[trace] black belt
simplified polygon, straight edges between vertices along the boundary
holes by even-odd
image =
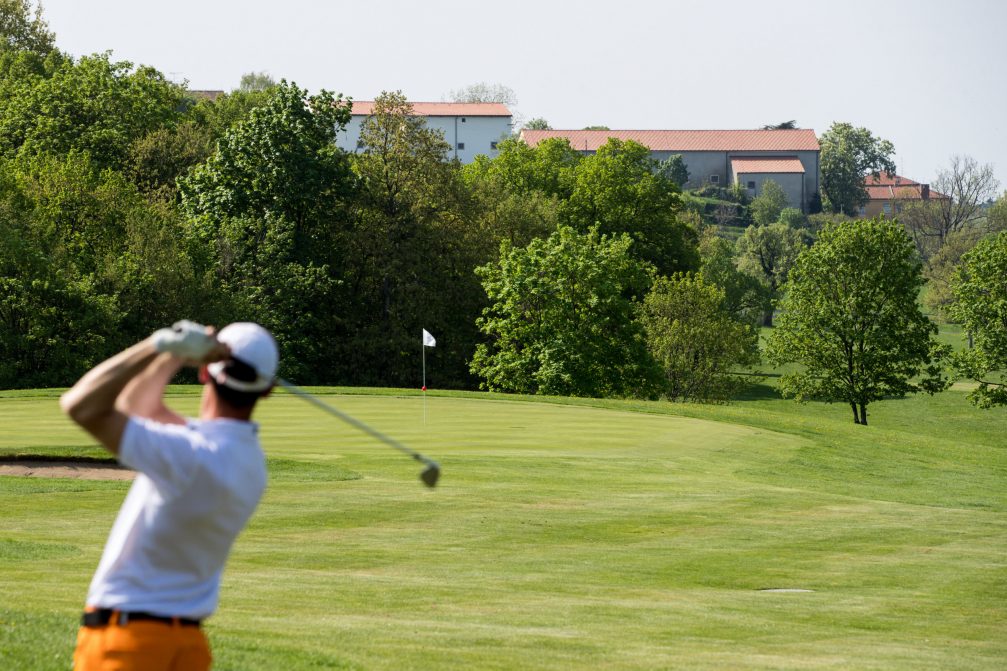
[[[120,611],[112,609],[100,609],[92,611],[88,611],[83,614],[81,621],[83,627],[101,627],[113,622],[119,626],[123,626],[132,621],[153,621],[171,625],[176,624],[183,626],[200,626],[200,620],[176,617],[160,616],[144,612],[136,612]]]

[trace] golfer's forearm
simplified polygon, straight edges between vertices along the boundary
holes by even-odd
[[[165,353],[159,355],[127,384],[117,398],[115,406],[121,413],[167,422],[181,419],[164,405],[163,396],[165,388],[184,363],[180,358]]]
[[[70,390],[63,394],[60,400],[60,406],[73,420],[91,433],[95,433],[94,427],[108,417],[114,414],[116,399],[130,380],[143,370],[158,355],[153,345],[148,338],[103,362],[84,375]]]

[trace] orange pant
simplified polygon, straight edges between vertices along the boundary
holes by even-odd
[[[113,623],[100,627],[80,627],[74,657],[74,671],[210,671],[212,660],[209,645],[205,635],[199,627],[148,621],[133,621],[123,626]]]

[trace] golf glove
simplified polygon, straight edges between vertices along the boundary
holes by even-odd
[[[171,328],[162,328],[155,332],[152,337],[155,348],[158,352],[167,352],[187,360],[200,361],[218,344],[214,336],[206,333],[206,328],[201,324],[187,320],[182,320],[174,323]]]

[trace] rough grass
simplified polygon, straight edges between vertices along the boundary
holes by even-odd
[[[701,405],[512,397],[459,393],[429,394],[425,414],[419,393],[396,390],[315,389],[342,409],[442,462],[442,486],[430,492],[418,482],[419,465],[281,391],[262,406],[262,436],[270,457],[271,483],[256,517],[235,548],[225,579],[221,611],[207,624],[219,669],[934,669],[1002,669],[1007,655],[1007,452],[1002,437],[1007,410],[973,410],[960,392],[872,404],[872,427],[854,426],[843,406],[784,402],[767,386],[730,405]],[[0,479],[0,669],[67,669],[72,650],[76,617],[126,484],[113,482]],[[0,400],[0,453],[93,453],[88,440],[59,416],[54,393],[5,394]],[[193,412],[198,402],[191,388],[172,388],[172,403]],[[766,588],[802,588],[810,593],[768,593]]]

